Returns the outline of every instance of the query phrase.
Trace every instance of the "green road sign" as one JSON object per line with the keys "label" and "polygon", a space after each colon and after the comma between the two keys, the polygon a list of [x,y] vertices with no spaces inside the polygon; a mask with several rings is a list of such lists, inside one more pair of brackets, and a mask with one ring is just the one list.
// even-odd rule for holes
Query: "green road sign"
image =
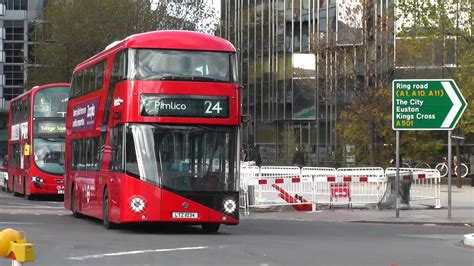
{"label": "green road sign", "polygon": [[455,82],[451,79],[430,79],[428,80],[394,80],[392,84],[392,128],[395,130],[450,130],[454,128],[467,106],[466,102]]}

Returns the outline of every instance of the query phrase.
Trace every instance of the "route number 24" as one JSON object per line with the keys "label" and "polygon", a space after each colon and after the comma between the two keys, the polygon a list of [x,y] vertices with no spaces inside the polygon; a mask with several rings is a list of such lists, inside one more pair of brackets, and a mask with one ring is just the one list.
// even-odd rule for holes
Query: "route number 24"
{"label": "route number 24", "polygon": [[204,103],[206,107],[206,109],[205,113],[208,114],[213,114],[214,112],[219,114],[222,110],[222,107],[220,107],[220,103],[219,101],[214,104],[210,101],[205,101]]}

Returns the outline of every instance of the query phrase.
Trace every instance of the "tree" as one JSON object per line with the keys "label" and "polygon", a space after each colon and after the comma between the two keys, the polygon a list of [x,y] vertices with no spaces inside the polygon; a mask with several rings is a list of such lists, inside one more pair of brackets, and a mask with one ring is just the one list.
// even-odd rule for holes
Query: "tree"
{"label": "tree", "polygon": [[[344,145],[354,145],[353,154],[356,158],[357,164],[374,165],[387,165],[395,152],[395,133],[391,127],[391,82],[394,77],[395,68],[393,60],[393,16],[389,9],[382,14],[376,12],[374,1],[366,0],[361,0],[356,4],[348,5],[344,11],[347,23],[339,26],[339,32],[343,29],[342,34],[338,37],[339,43],[332,38],[327,38],[325,43],[320,43],[316,52],[319,52],[320,64],[324,64],[335,54],[343,58],[343,66],[335,65],[326,77],[332,83],[350,82],[354,86],[345,97],[349,98],[348,103],[342,107],[340,118],[336,126],[336,133]],[[437,155],[442,146],[442,142],[434,138],[430,133],[409,132],[402,135],[403,154],[413,160],[425,160]],[[330,92],[321,94],[320,99],[328,101],[334,101],[334,95]],[[418,140],[423,137],[423,141]]]}
{"label": "tree", "polygon": [[[398,31],[397,35],[402,37],[411,44],[408,49],[407,56],[414,56],[414,58],[426,53],[427,47],[431,47],[433,50],[434,58],[439,57],[440,61],[435,60],[429,63],[442,67],[442,75],[446,78],[454,78],[466,99],[468,104],[467,108],[458,125],[466,133],[474,133],[474,58],[473,54],[474,50],[474,45],[472,32],[473,28],[473,15],[474,9],[471,1],[459,0],[435,1],[401,0],[397,6],[397,19]],[[456,66],[453,68],[446,67],[450,63]]]}
{"label": "tree", "polygon": [[[354,145],[353,154],[347,155],[355,155],[358,164],[379,165],[390,157],[394,135],[391,126],[390,110],[391,102],[390,82],[393,78],[393,68],[390,64],[391,54],[389,47],[390,40],[389,13],[377,14],[373,2],[368,0],[362,0],[354,4],[349,4],[342,9],[345,24],[339,27],[338,41],[333,41],[334,37],[319,45],[319,58],[326,61],[329,54],[335,53],[343,57],[343,66],[334,66],[335,74],[331,73],[327,76],[330,82],[348,82],[352,84],[352,88],[345,97],[349,98],[346,105],[342,106],[340,118],[336,126],[336,132],[343,144]],[[332,101],[334,97],[331,94],[327,95],[323,94],[320,98]],[[343,77],[347,81],[341,81],[339,77]]]}
{"label": "tree", "polygon": [[45,7],[43,21],[36,23],[33,33],[33,38],[36,42],[33,54],[35,65],[30,68],[27,83],[28,87],[35,85],[56,82],[69,82],[74,66],[106,48],[105,47],[114,41],[121,40],[130,35],[148,31],[169,29],[182,30],[198,30],[210,33],[214,31],[217,19],[212,7],[208,6],[204,1],[175,1],[131,0],[82,0],[78,1],[62,0],[50,0]]}

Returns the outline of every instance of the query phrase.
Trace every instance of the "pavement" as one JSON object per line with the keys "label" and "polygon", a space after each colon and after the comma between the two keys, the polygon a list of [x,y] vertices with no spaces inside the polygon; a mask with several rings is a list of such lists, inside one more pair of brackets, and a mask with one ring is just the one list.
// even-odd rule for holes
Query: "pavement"
{"label": "pavement", "polygon": [[452,200],[451,219],[448,219],[448,185],[441,185],[441,209],[433,209],[425,205],[419,204],[412,202],[411,209],[401,209],[399,217],[397,219],[395,209],[386,209],[382,210],[370,209],[359,209],[347,210],[345,207],[337,208],[333,211],[327,209],[323,209],[315,212],[297,212],[288,206],[279,208],[251,210],[250,215],[242,218],[245,219],[287,219],[311,221],[346,222],[373,223],[413,224],[470,226],[474,226],[474,187],[464,186],[462,188],[452,187]]}

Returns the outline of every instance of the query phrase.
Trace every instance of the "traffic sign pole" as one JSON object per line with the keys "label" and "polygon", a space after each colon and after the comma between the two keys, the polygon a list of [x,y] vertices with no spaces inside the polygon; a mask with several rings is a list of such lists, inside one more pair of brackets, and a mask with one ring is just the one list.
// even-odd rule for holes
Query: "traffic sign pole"
{"label": "traffic sign pole", "polygon": [[[393,80],[392,87],[392,127],[397,133],[396,137],[397,147],[396,146],[397,162],[397,179],[399,179],[399,130],[448,130],[448,218],[451,219],[451,203],[452,159],[451,138],[452,132],[467,106],[467,103],[458,87],[453,79],[405,79],[403,80]],[[396,206],[397,218],[399,217],[399,185],[397,180],[396,188],[397,198]]]}
{"label": "traffic sign pole", "polygon": [[452,162],[452,139],[451,141],[452,132],[450,129],[448,132],[448,219],[451,219],[452,215],[451,211],[452,189],[451,191],[452,181],[452,166],[451,168]]}
{"label": "traffic sign pole", "polygon": [[400,137],[400,131],[398,130],[396,130],[396,178],[395,183],[396,203],[396,218],[399,218],[400,210],[399,184],[400,178],[399,172],[400,164],[400,155],[399,157],[400,151],[399,147]]}

